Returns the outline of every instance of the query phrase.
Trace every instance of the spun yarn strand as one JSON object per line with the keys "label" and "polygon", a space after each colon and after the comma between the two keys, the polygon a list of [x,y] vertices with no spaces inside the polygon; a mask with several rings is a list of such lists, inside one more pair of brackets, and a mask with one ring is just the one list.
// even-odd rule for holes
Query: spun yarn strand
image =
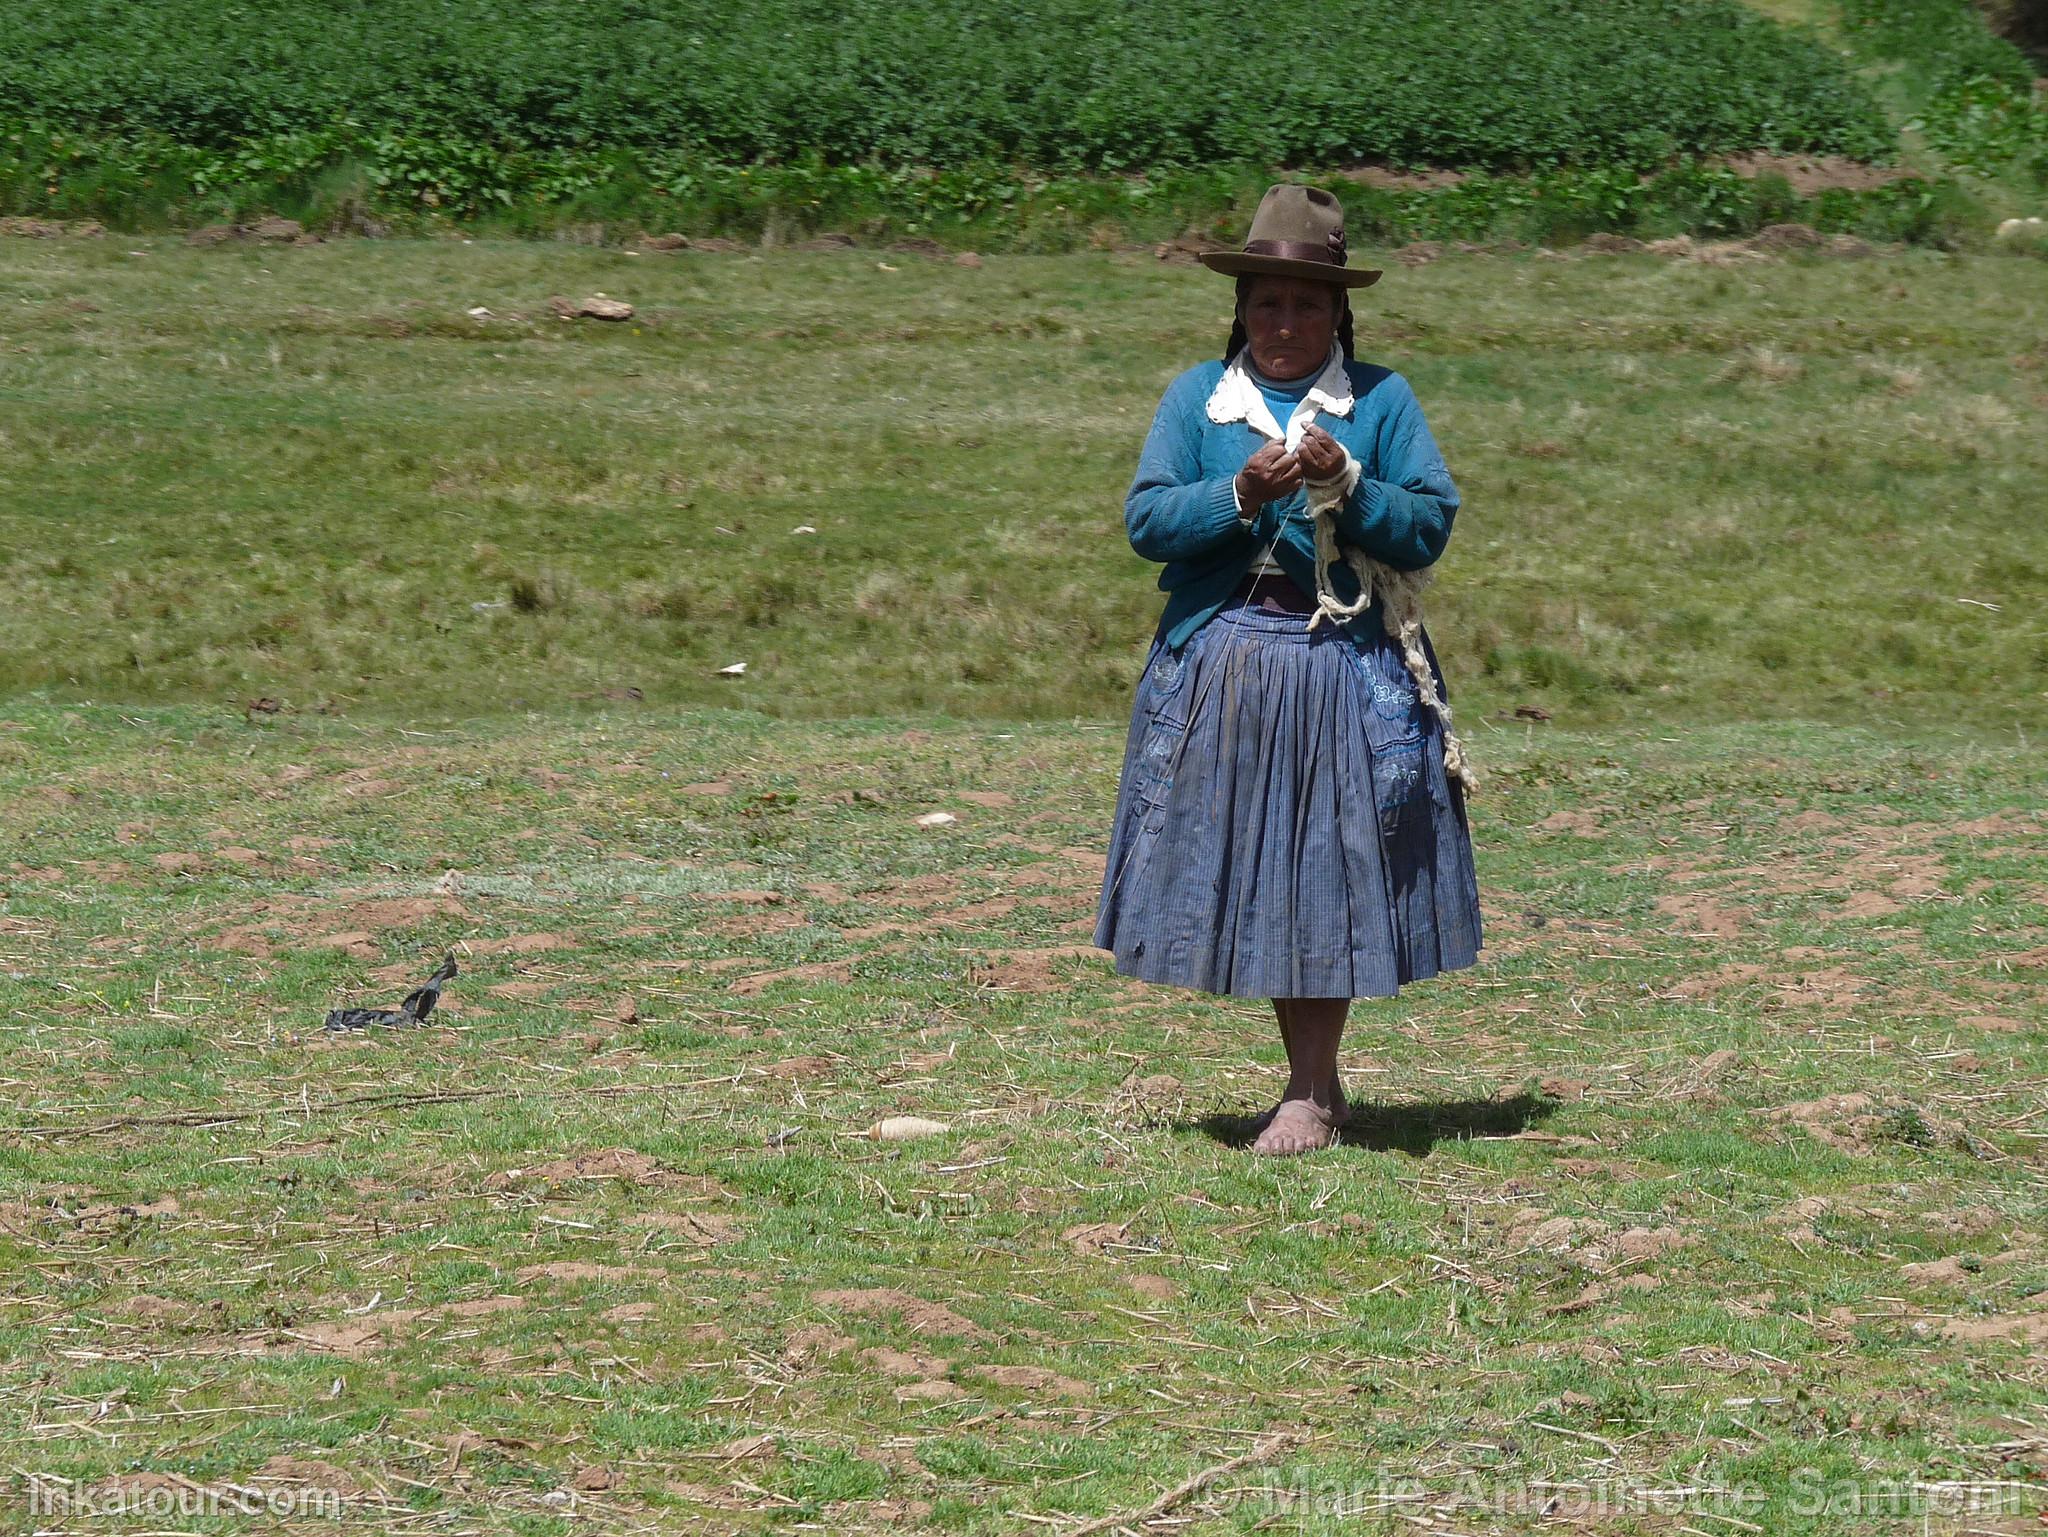
{"label": "spun yarn strand", "polygon": [[[1340,626],[1366,612],[1376,591],[1382,600],[1382,621],[1387,633],[1399,643],[1404,661],[1422,699],[1435,712],[1443,730],[1445,770],[1470,794],[1480,790],[1480,778],[1452,724],[1452,709],[1440,695],[1422,645],[1422,593],[1434,577],[1431,568],[1404,572],[1353,548],[1339,546],[1334,519],[1342,498],[1335,486],[1310,485],[1308,498],[1316,552],[1316,611],[1307,622],[1312,631],[1327,619]],[[1341,558],[1358,578],[1360,596],[1347,605],[1329,588],[1328,571]]]}

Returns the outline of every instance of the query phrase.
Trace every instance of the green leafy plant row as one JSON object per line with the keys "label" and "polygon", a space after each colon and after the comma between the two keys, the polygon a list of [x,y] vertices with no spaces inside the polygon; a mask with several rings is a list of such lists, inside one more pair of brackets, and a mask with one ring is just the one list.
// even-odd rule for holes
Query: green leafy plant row
{"label": "green leafy plant row", "polygon": [[[1131,177],[1091,173],[1052,175],[988,163],[940,171],[828,163],[818,156],[779,166],[718,164],[663,150],[514,151],[391,135],[295,134],[206,151],[151,135],[104,139],[41,125],[0,126],[0,212],[101,218],[125,228],[171,228],[282,211],[324,228],[361,228],[371,220],[403,233],[459,221],[530,235],[578,222],[774,242],[841,230],[876,239],[923,237],[954,247],[1048,251],[1178,236],[1192,227],[1227,237],[1239,231],[1274,172],[1248,162]],[[1379,187],[1336,173],[1290,172],[1339,193],[1356,241],[1394,244],[1417,239],[1558,241],[1596,233],[1739,235],[1790,219],[1882,240],[1944,241],[1964,229],[1976,212],[1950,184],[1907,178],[1873,189],[1798,196],[1781,176],[1745,177],[1723,166],[1685,160],[1648,175],[1619,167],[1561,168],[1520,175],[1475,173],[1448,187]]]}
{"label": "green leafy plant row", "polygon": [[[1271,172],[1253,165],[1213,167],[1137,179],[1092,175],[1046,176],[993,165],[927,172],[809,162],[776,167],[683,163],[662,153],[490,154],[477,147],[384,139],[316,155],[306,135],[214,154],[165,143],[99,141],[44,130],[0,133],[0,205],[17,212],[108,217],[128,226],[179,225],[282,209],[322,224],[339,223],[345,211],[417,230],[438,222],[482,219],[529,234],[588,217],[692,234],[791,239],[848,228],[875,236],[922,236],[983,248],[1057,250],[1115,238],[1167,238],[1195,224],[1225,233],[1240,226]],[[1793,218],[1878,239],[1935,240],[1955,232],[1961,216],[1951,187],[1911,178],[1868,191],[1833,190],[1802,199],[1778,176],[1749,177],[1693,161],[1647,177],[1620,168],[1562,169],[1525,176],[1476,175],[1448,188],[1379,188],[1334,175],[1297,174],[1338,191],[1361,240],[1571,238],[1602,231],[1737,235]]]}
{"label": "green leafy plant row", "polygon": [[1608,163],[1648,169],[1679,155],[1779,149],[1887,158],[1894,139],[1878,105],[1831,50],[1733,0],[1358,0],[1336,9],[1299,0],[1130,0],[644,0],[353,0],[344,6],[304,0],[11,0],[0,36],[0,98],[17,116],[95,132],[147,130],[207,151],[345,131],[387,138],[389,161],[415,146],[482,145],[498,156],[629,146],[719,163],[787,163],[815,153],[842,163],[955,167],[993,160],[1056,170],[1166,169],[1230,162],[1326,165],[1365,161],[1505,170]]}

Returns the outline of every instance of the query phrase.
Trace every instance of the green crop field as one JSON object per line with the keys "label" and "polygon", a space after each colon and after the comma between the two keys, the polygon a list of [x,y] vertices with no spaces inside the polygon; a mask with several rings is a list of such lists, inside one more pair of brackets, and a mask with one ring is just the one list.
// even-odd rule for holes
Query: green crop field
{"label": "green crop field", "polygon": [[1061,251],[1238,228],[1275,169],[1352,189],[1355,238],[1573,241],[1589,233],[1739,235],[1787,218],[1879,239],[1972,246],[2006,215],[2032,213],[2048,183],[2048,110],[2030,92],[2038,62],[1994,34],[1968,0],[1849,0],[1747,5],[1736,0],[1446,0],[1360,0],[1335,12],[1291,0],[1248,10],[1211,1],[1107,7],[1056,0],[1017,5],[682,4],[677,0],[500,6],[489,0],[350,4],[13,0],[0,27],[0,214],[98,218],[128,230],[181,228],[275,212],[344,232],[663,230],[776,244],[826,232],[880,245],[906,238],[980,250]]}
{"label": "green crop field", "polygon": [[640,145],[730,163],[807,156],[943,167],[981,160],[1118,169],[1246,160],[1332,164],[1359,158],[1502,168],[1575,162],[1656,165],[1673,154],[1766,148],[1886,156],[1893,137],[1876,105],[1836,55],[1731,0],[1608,0],[1590,8],[1536,0],[1355,0],[1338,11],[1293,0],[1251,8],[1209,0],[1105,6],[1070,0],[964,4],[730,0],[544,0],[509,11],[494,0],[372,1],[341,7],[286,0],[225,6],[190,0],[154,5],[11,0],[0,56],[0,96],[12,114],[89,129],[156,130],[193,146],[335,129],[436,138],[500,149]]}
{"label": "green crop field", "polygon": [[[651,254],[492,240],[263,246],[124,236],[0,242],[0,1264],[0,1506],[21,1529],[309,1531],[1005,1533],[1502,1532],[1917,1537],[2038,1532],[2048,1472],[2041,1347],[2048,1338],[2048,838],[2048,527],[2048,266],[2037,254],[1848,256],[1726,247],[1568,259],[1447,254],[1360,295],[1359,347],[1412,379],[1465,494],[1429,619],[1485,788],[1471,806],[1487,940],[1478,965],[1357,1007],[1341,1067],[1360,1114],[1340,1146],[1293,1161],[1243,1151],[1282,1071],[1269,1011],[1117,979],[1088,942],[1131,685],[1159,597],[1122,532],[1119,503],[1159,388],[1224,339],[1226,281],[1131,254],[950,263],[895,253]],[[393,1003],[451,949],[462,971],[424,1028],[325,1032],[329,1007]],[[638,306],[630,322],[554,319],[546,299],[605,291]],[[941,1124],[915,1141],[869,1135],[904,1114]]]}

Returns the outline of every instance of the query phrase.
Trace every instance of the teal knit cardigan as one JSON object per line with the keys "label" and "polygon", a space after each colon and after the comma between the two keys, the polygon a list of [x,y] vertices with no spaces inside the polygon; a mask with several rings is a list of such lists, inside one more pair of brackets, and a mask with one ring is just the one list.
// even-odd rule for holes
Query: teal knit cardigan
{"label": "teal knit cardigan", "polygon": [[[1267,505],[1248,528],[1239,517],[1233,481],[1249,455],[1270,439],[1243,418],[1215,420],[1232,410],[1218,389],[1226,364],[1212,360],[1186,370],[1170,384],[1160,402],[1125,503],[1125,522],[1133,549],[1147,560],[1163,563],[1158,587],[1168,595],[1158,630],[1176,654],[1202,625],[1218,613],[1260,552],[1277,537],[1273,558],[1304,592],[1315,593],[1316,554],[1305,489]],[[1342,368],[1353,398],[1345,415],[1319,409],[1314,421],[1349,451],[1360,473],[1335,516],[1338,539],[1399,570],[1418,570],[1436,562],[1448,541],[1460,498],[1410,385],[1394,371],[1346,359]],[[1359,581],[1347,563],[1331,564],[1327,585],[1334,596],[1350,603],[1359,597]],[[1378,598],[1349,624],[1367,637],[1384,623]]]}

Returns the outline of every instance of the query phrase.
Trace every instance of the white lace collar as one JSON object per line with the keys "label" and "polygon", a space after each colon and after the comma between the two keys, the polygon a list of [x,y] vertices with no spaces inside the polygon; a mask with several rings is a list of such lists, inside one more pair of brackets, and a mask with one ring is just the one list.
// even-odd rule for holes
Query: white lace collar
{"label": "white lace collar", "polygon": [[1208,400],[1206,410],[1210,420],[1219,424],[1242,421],[1269,438],[1282,441],[1290,450],[1298,445],[1302,433],[1318,409],[1347,418],[1354,408],[1354,396],[1345,368],[1341,345],[1334,342],[1324,368],[1294,410],[1283,433],[1249,370],[1249,349],[1246,345],[1230,360]]}

